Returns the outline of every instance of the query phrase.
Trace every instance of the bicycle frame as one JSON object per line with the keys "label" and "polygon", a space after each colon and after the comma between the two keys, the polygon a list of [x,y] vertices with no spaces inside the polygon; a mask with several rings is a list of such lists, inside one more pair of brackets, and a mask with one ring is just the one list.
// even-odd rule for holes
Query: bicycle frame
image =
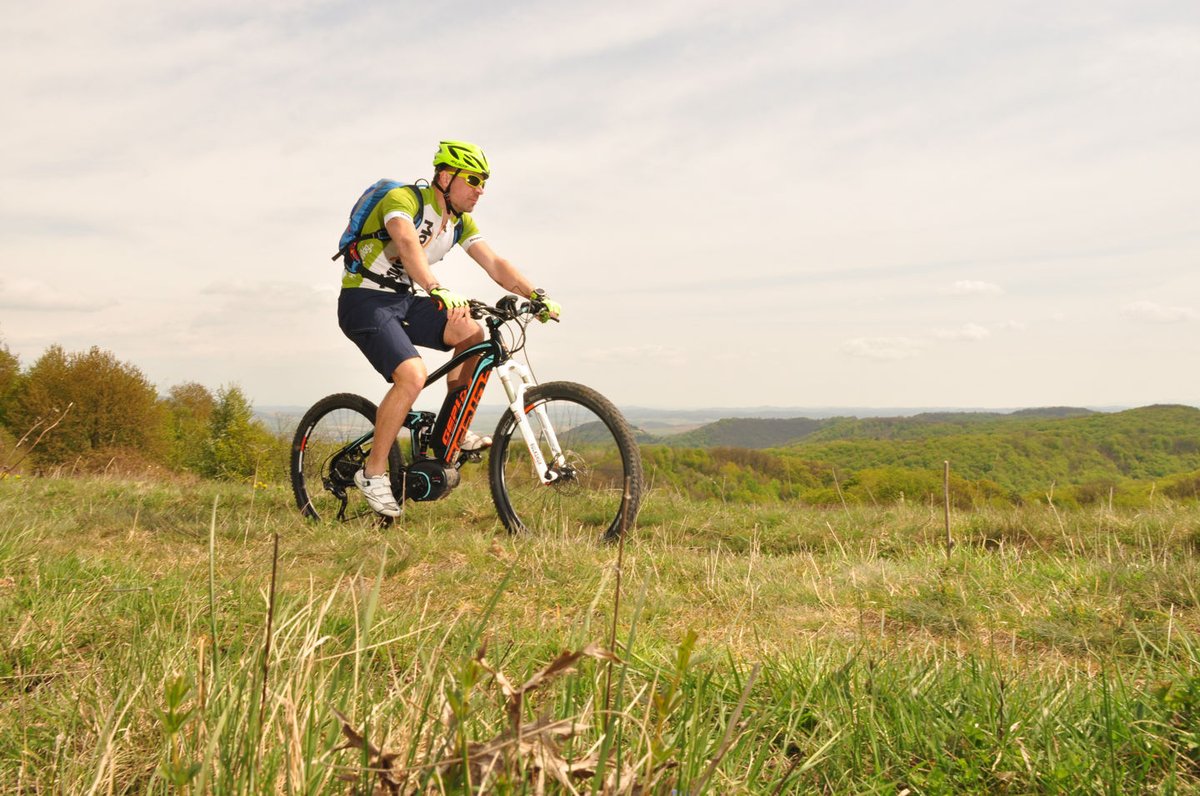
{"label": "bicycle frame", "polygon": [[[440,439],[432,440],[435,449],[442,448],[437,458],[445,465],[456,466],[459,457],[461,440],[475,415],[485,388],[494,370],[504,387],[509,407],[521,432],[542,484],[549,484],[559,479],[565,456],[545,409],[541,405],[526,406],[526,392],[537,384],[528,368],[511,358],[500,339],[501,321],[488,317],[489,339],[462,351],[427,377],[424,389],[445,377],[456,367],[474,358],[478,359],[467,387],[457,392],[452,405],[443,407],[436,422],[443,429]],[[553,459],[548,463],[539,446],[538,435],[529,419],[530,411],[536,417]],[[414,457],[419,447],[414,429],[413,447]]]}

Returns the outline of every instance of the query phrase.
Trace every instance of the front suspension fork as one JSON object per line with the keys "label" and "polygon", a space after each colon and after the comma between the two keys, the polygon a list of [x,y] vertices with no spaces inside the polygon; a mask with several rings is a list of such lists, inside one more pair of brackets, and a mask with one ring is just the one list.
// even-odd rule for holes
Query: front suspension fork
{"label": "front suspension fork", "polygon": [[542,438],[547,442],[552,462],[547,462],[540,445],[538,435],[530,421],[525,400],[527,389],[537,386],[529,370],[519,362],[510,360],[495,368],[509,400],[509,408],[525,441],[538,476],[543,484],[550,484],[559,478],[565,461],[562,449],[544,406],[539,404],[532,407],[532,412],[540,427]]}

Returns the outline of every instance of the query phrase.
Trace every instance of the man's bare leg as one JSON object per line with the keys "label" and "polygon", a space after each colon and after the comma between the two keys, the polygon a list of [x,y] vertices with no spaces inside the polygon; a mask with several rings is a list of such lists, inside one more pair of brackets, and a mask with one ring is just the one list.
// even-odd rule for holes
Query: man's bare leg
{"label": "man's bare leg", "polygon": [[378,406],[375,427],[375,443],[365,463],[364,474],[368,477],[379,476],[387,471],[388,455],[391,445],[398,436],[408,413],[424,386],[427,370],[421,357],[413,357],[399,364],[393,372],[393,384]]}
{"label": "man's bare leg", "polygon": [[[456,356],[471,347],[483,341],[484,333],[479,324],[468,316],[463,320],[452,320],[448,321],[443,338],[445,343],[454,347],[452,356]],[[468,385],[478,359],[477,357],[470,359],[451,370],[447,377],[447,390],[451,391]]]}

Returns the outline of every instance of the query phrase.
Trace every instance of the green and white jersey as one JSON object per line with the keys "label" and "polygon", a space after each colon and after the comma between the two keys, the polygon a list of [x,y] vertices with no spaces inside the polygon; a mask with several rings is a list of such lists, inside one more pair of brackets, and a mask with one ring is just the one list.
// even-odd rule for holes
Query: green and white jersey
{"label": "green and white jersey", "polygon": [[[418,237],[430,265],[439,262],[454,245],[454,230],[457,220],[452,214],[443,214],[436,208],[434,188],[421,186],[420,191],[424,205]],[[417,197],[410,187],[402,186],[389,191],[380,201],[367,218],[362,228],[362,234],[369,234],[384,228],[390,219],[400,217],[411,223],[418,213]],[[406,284],[412,283],[399,260],[395,242],[370,239],[358,242],[357,247],[364,268]],[[470,214],[464,214],[462,235],[458,243],[465,251],[483,238]],[[342,288],[366,288],[378,290],[388,290],[358,274],[343,270]]]}

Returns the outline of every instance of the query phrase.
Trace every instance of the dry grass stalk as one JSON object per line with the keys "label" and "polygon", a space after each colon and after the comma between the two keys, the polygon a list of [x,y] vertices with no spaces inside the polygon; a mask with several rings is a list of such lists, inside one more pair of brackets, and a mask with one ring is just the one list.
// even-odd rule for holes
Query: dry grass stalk
{"label": "dry grass stalk", "polygon": [[262,685],[259,708],[259,727],[263,726],[268,692],[268,682],[270,670],[271,642],[274,623],[277,576],[277,569],[279,554],[279,534],[275,532],[274,536],[270,586],[262,665]]}
{"label": "dry grass stalk", "polygon": [[[515,686],[505,674],[486,660],[486,644],[475,656],[476,664],[491,675],[504,697],[508,725],[505,731],[488,741],[467,743],[465,756],[412,760],[408,766],[397,765],[401,754],[386,751],[372,744],[337,709],[332,710],[341,723],[346,742],[335,750],[355,749],[366,752],[366,768],[357,772],[339,775],[345,781],[357,782],[364,773],[374,774],[374,793],[383,796],[412,796],[420,791],[420,785],[410,784],[411,776],[434,768],[443,777],[465,763],[470,781],[476,793],[489,793],[501,773],[507,773],[510,781],[519,777],[538,794],[545,793],[548,782],[553,780],[573,794],[578,792],[572,783],[594,777],[599,763],[599,744],[581,758],[569,759],[562,754],[561,742],[576,737],[580,729],[591,724],[591,713],[556,720],[544,714],[526,725],[522,719],[527,695],[573,670],[582,658],[621,663],[618,656],[595,642],[577,651],[565,651],[519,686]],[[611,771],[602,792],[611,796],[643,792],[635,784],[635,771],[630,768],[620,772]],[[454,724],[448,701],[443,712],[443,725],[449,732]]]}
{"label": "dry grass stalk", "polygon": [[74,402],[69,402],[65,408],[60,411],[57,417],[50,421],[44,418],[38,418],[32,427],[18,440],[13,449],[14,456],[32,434],[45,424],[30,445],[13,461],[0,464],[0,480],[6,478],[37,446],[45,436],[62,422],[68,413],[74,407]]}

